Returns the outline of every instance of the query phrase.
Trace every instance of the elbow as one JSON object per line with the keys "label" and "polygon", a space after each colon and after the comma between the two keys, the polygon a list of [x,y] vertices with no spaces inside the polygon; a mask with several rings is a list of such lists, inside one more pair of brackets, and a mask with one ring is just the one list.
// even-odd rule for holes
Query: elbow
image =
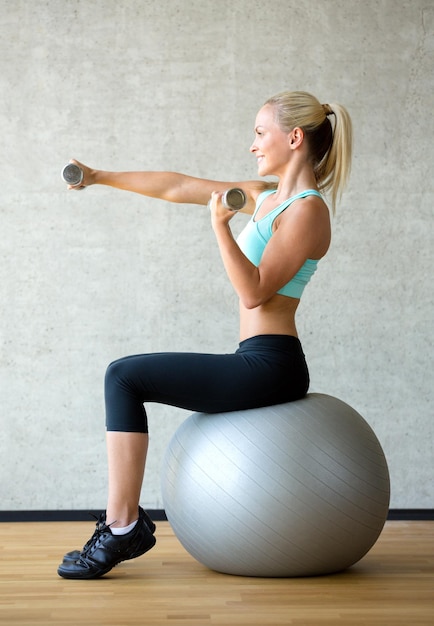
{"label": "elbow", "polygon": [[242,306],[248,310],[252,310],[266,303],[270,298],[264,298],[257,294],[246,294],[240,298]]}
{"label": "elbow", "polygon": [[270,286],[261,281],[259,276],[259,279],[243,285],[238,292],[242,305],[245,309],[250,310],[257,308],[267,303],[274,295],[274,291],[270,291]]}
{"label": "elbow", "polygon": [[252,310],[258,307],[260,303],[259,303],[254,300],[241,299],[241,302],[244,308],[248,310]]}

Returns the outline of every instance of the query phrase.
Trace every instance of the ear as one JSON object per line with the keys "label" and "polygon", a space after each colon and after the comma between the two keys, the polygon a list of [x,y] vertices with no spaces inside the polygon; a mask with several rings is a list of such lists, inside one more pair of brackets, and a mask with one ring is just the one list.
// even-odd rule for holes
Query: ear
{"label": "ear", "polygon": [[290,148],[292,149],[296,149],[300,147],[304,139],[304,133],[303,129],[299,127],[295,127],[288,135]]}

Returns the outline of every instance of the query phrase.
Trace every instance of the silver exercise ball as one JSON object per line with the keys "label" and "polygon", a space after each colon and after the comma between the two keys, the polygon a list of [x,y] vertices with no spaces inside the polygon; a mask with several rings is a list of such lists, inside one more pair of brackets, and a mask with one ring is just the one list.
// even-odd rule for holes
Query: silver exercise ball
{"label": "silver exercise ball", "polygon": [[192,556],[210,569],[229,574],[264,577],[291,577],[329,574],[348,568],[364,556],[376,541],[385,523],[388,511],[390,491],[389,473],[384,453],[374,432],[360,414],[341,400],[324,394],[313,393],[298,401],[257,409],[214,414],[193,414],[177,429],[166,450],[162,475],[163,500],[167,517],[179,541]]}

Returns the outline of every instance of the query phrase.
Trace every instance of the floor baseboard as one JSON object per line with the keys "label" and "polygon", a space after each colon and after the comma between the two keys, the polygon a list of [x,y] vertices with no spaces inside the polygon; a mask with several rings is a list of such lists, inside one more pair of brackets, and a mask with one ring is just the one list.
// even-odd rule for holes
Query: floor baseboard
{"label": "floor baseboard", "polygon": [[[0,511],[0,522],[46,522],[53,521],[57,522],[62,521],[68,522],[75,521],[92,521],[92,515],[99,516],[102,511],[98,510],[91,511],[85,510],[41,510],[37,511]],[[390,521],[429,521],[434,520],[434,509],[390,509],[387,518]],[[147,509],[148,513],[154,521],[168,521],[164,509]]]}

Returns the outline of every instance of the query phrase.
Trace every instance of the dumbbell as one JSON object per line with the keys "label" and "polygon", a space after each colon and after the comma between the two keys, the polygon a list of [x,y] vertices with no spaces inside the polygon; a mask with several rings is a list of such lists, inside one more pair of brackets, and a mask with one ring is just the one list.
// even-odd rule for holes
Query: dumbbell
{"label": "dumbbell", "polygon": [[[221,200],[224,207],[232,211],[237,211],[241,209],[245,206],[247,200],[245,192],[239,188],[232,188],[225,191],[222,196]],[[211,199],[208,204],[209,209],[211,205]]]}
{"label": "dumbbell", "polygon": [[63,180],[69,185],[73,186],[77,186],[81,184],[83,179],[83,170],[77,165],[72,163],[68,163],[63,169],[61,175]]}

